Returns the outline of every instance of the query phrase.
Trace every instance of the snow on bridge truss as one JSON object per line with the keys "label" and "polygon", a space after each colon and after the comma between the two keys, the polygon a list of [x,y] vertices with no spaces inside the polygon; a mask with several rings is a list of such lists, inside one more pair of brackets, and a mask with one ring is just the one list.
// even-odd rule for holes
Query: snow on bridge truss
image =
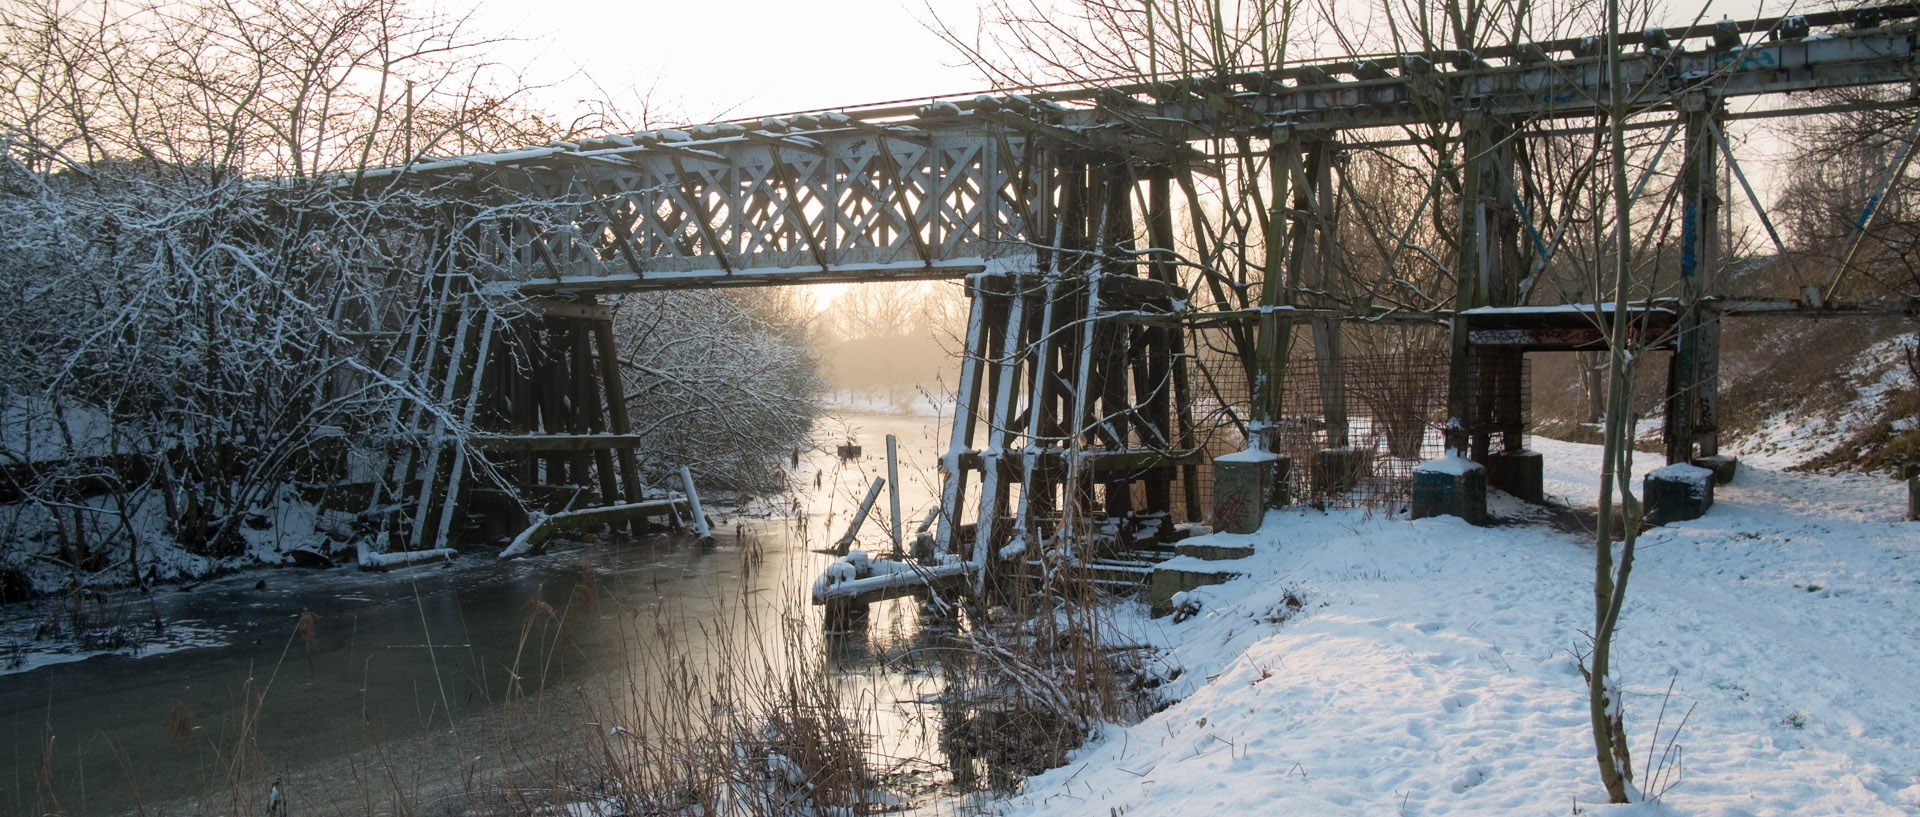
{"label": "snow on bridge truss", "polygon": [[1023,217],[1019,205],[1025,137],[986,130],[973,123],[875,123],[829,113],[818,117],[654,131],[422,163],[408,169],[411,173],[465,174],[503,194],[559,204],[561,217],[541,223],[522,217],[492,225],[482,235],[482,247],[507,274],[493,285],[535,291],[605,292],[673,288],[959,277],[991,268],[1002,257],[1031,257],[1021,244]]}
{"label": "snow on bridge truss", "polygon": [[[1030,239],[1045,237],[1061,154],[1092,153],[1181,173],[1207,173],[1208,157],[1190,147],[1195,140],[1234,134],[1273,139],[1292,131],[1359,145],[1406,137],[1368,129],[1487,116],[1518,123],[1592,119],[1608,97],[1606,66],[1596,36],[1481,50],[1401,54],[1295,66],[1234,76],[1126,83],[960,100],[668,129],[423,162],[375,173],[471,179],[495,195],[556,205],[546,218],[506,218],[484,230],[496,291],[596,293],[669,288],[958,277],[979,271],[1031,269]],[[1725,98],[1916,81],[1914,5],[1716,23],[1624,34],[1623,75],[1638,115],[1683,110],[1709,97]],[[1821,101],[1783,95],[1780,106],[1748,115],[1789,115],[1813,111]]]}

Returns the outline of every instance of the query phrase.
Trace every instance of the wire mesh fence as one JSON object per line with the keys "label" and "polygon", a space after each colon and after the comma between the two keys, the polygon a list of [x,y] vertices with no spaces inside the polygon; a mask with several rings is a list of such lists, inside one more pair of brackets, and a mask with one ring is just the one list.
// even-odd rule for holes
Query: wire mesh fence
{"label": "wire mesh fence", "polygon": [[[1448,355],[1433,344],[1383,353],[1343,355],[1334,360],[1317,359],[1310,344],[1284,368],[1280,416],[1271,420],[1274,452],[1292,461],[1286,486],[1293,500],[1322,507],[1380,507],[1410,502],[1414,466],[1443,454],[1448,374]],[[1240,356],[1203,352],[1192,360],[1195,396],[1191,404],[1196,435],[1210,467],[1196,469],[1195,479],[1202,516],[1212,507],[1212,459],[1245,449],[1252,402],[1251,378]],[[1489,442],[1493,451],[1524,447],[1529,386],[1523,358],[1506,365],[1475,365],[1468,374],[1468,430],[1482,451]],[[1186,494],[1176,489],[1176,503]]]}

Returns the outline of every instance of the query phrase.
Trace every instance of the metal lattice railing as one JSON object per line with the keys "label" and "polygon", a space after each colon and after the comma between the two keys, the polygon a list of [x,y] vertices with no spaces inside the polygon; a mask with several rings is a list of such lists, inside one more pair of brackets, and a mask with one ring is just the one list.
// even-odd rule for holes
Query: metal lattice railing
{"label": "metal lattice railing", "polygon": [[[1322,367],[1308,348],[1287,365],[1281,412],[1271,435],[1276,452],[1292,460],[1288,488],[1295,501],[1326,507],[1367,507],[1410,501],[1413,468],[1422,461],[1438,457],[1443,453],[1448,361],[1444,351],[1415,349],[1380,354],[1346,355],[1338,360],[1337,394],[1323,388]],[[1224,356],[1200,357],[1202,395],[1196,406],[1197,426],[1209,459],[1246,448],[1245,428],[1251,409],[1251,389],[1240,361]],[[1519,379],[1470,380],[1469,403],[1496,402],[1519,408],[1518,434],[1524,434],[1528,385],[1523,366]],[[1201,469],[1201,502],[1211,505],[1211,469]],[[1327,419],[1345,414],[1344,437]],[[1499,388],[1501,394],[1479,394],[1482,388]],[[1500,429],[1489,427],[1476,432],[1497,434]],[[1496,435],[1493,446],[1498,451],[1502,443]]]}

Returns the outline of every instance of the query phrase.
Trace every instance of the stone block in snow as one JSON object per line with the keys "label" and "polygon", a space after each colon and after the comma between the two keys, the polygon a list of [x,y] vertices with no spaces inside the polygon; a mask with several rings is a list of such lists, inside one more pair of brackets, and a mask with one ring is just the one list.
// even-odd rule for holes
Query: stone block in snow
{"label": "stone block in snow", "polygon": [[1648,473],[1644,480],[1642,489],[1646,521],[1653,524],[1663,524],[1694,519],[1702,517],[1713,504],[1714,472],[1688,463],[1675,463]]}
{"label": "stone block in snow", "polygon": [[1476,526],[1487,522],[1487,471],[1481,465],[1451,454],[1423,463],[1414,468],[1411,516],[1416,519],[1446,515],[1456,516]]}

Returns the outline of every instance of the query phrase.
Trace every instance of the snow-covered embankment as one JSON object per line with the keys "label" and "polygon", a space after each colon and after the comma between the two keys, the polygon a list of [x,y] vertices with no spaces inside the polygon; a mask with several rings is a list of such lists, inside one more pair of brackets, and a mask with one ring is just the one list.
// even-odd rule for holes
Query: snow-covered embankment
{"label": "snow-covered embankment", "polygon": [[[1664,806],[1606,807],[1595,767],[1577,658],[1592,620],[1592,540],[1547,526],[1537,510],[1501,497],[1495,515],[1534,515],[1525,523],[1477,529],[1449,517],[1411,522],[1361,513],[1281,512],[1270,515],[1243,580],[1199,591],[1200,613],[1180,624],[1129,611],[1125,622],[1187,669],[1171,692],[1183,700],[1133,727],[1112,729],[1061,767],[1028,782],[1005,808],[1019,815],[1201,814],[1474,814],[1663,813],[1699,815],[1913,814],[1920,809],[1920,679],[1920,523],[1900,522],[1905,502],[1899,483],[1866,477],[1801,475],[1745,468],[1704,518],[1645,533],[1613,662],[1625,687],[1639,783],[1664,795]],[[1593,504],[1599,449],[1539,439],[1548,466],[1547,492],[1573,504]]]}

